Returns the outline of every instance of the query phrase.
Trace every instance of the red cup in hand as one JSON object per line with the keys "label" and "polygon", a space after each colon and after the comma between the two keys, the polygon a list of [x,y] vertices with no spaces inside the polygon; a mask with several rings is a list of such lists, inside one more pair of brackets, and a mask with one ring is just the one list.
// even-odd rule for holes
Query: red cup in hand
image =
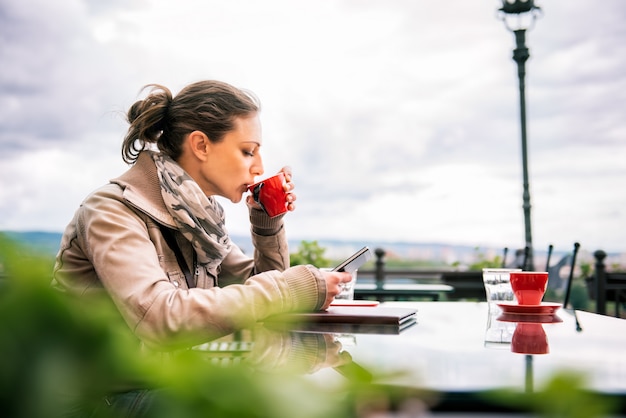
{"label": "red cup in hand", "polygon": [[256,183],[248,187],[248,189],[252,194],[254,200],[271,218],[287,212],[287,193],[285,190],[285,179],[284,174],[281,172],[276,175]]}
{"label": "red cup in hand", "polygon": [[520,272],[510,272],[510,281],[511,287],[520,305],[540,305],[546,290],[548,281],[548,272],[531,272],[524,271]]}

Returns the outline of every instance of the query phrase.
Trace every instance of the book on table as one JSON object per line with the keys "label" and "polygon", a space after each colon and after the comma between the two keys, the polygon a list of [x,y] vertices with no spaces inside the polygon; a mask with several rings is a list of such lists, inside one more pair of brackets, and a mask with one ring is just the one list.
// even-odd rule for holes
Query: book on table
{"label": "book on table", "polygon": [[332,306],[325,311],[288,313],[275,315],[265,320],[265,325],[274,328],[279,327],[296,331],[327,332],[379,333],[386,334],[397,334],[416,323],[416,309],[412,308],[379,306],[371,307],[349,306]]}

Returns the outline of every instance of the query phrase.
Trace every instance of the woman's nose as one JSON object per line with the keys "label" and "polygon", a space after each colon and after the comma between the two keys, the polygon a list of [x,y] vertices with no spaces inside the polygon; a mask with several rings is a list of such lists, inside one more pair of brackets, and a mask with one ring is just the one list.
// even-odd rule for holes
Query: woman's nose
{"label": "woman's nose", "polygon": [[251,171],[254,176],[259,176],[263,175],[264,171],[263,163],[261,158],[259,156],[259,158],[258,162],[253,165]]}

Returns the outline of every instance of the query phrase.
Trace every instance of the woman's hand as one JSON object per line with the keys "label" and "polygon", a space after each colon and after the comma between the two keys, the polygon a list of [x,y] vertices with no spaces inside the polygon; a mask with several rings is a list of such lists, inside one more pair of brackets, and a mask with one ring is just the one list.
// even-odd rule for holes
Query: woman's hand
{"label": "woman's hand", "polygon": [[344,283],[352,282],[352,276],[350,273],[346,272],[328,271],[320,270],[320,272],[325,279],[327,292],[326,293],[326,299],[322,309],[327,309],[330,305],[336,296],[342,291]]}
{"label": "woman's hand", "polygon": [[291,169],[288,165],[279,170],[284,174],[285,180],[284,189],[287,194],[286,198],[287,202],[287,207],[288,211],[294,211],[296,206],[295,205],[296,195],[292,192],[295,186],[292,180],[293,177]]}

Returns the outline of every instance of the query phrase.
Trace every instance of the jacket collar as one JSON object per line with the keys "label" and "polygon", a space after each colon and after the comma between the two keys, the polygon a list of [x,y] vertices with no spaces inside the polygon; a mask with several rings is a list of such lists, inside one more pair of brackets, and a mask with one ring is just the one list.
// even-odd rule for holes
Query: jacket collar
{"label": "jacket collar", "polygon": [[142,151],[139,155],[134,165],[122,175],[109,181],[122,187],[124,199],[132,205],[157,221],[170,227],[175,228],[175,221],[168,211],[162,198],[160,182],[156,167],[149,151]]}

